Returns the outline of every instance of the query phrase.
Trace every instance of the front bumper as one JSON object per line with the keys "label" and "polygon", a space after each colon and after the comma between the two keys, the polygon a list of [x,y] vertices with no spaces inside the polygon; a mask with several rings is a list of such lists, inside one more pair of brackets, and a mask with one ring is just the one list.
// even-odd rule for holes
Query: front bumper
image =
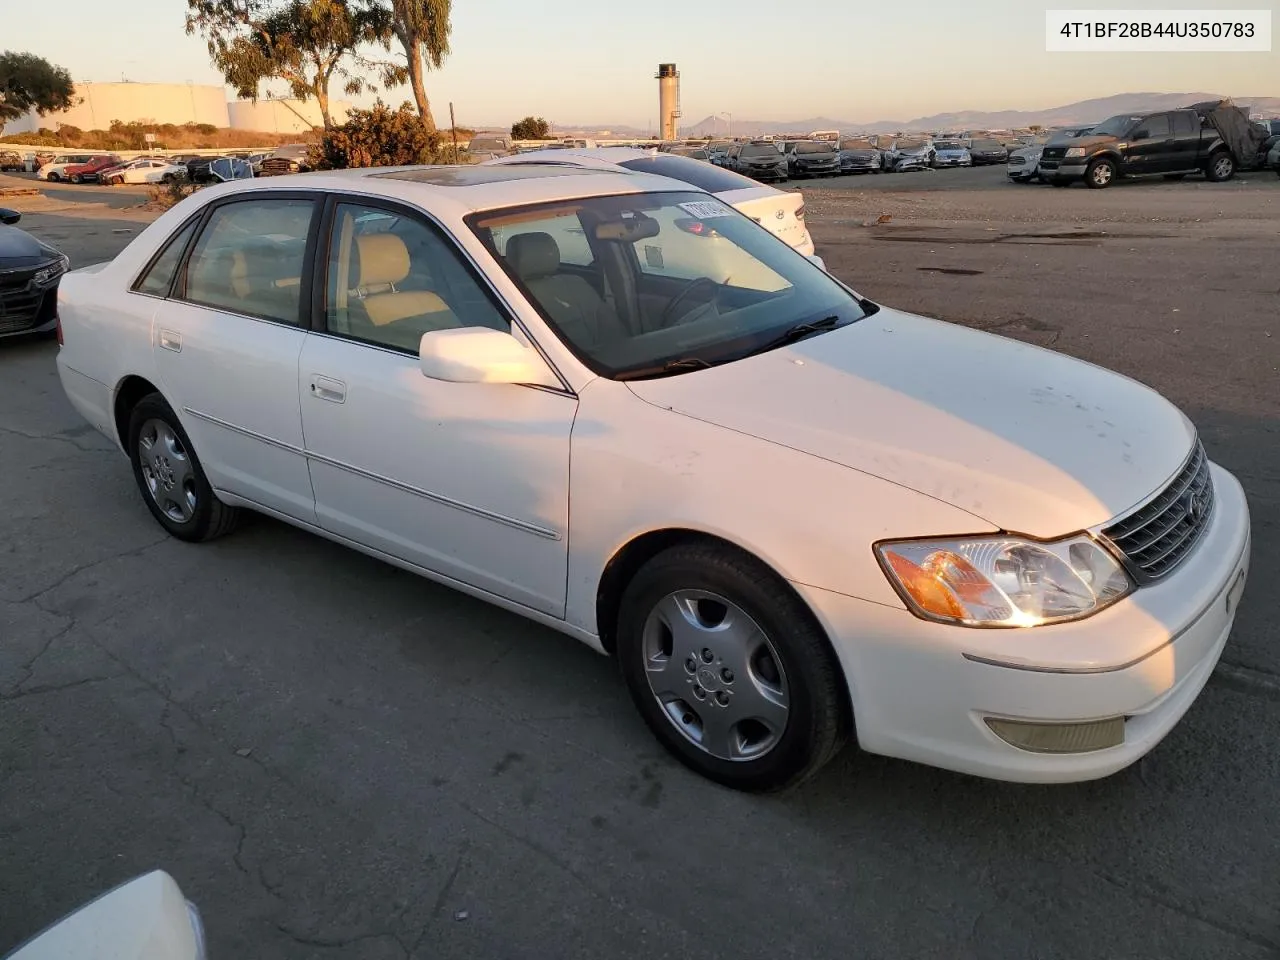
{"label": "front bumper", "polygon": [[739,168],[739,172],[746,176],[759,180],[777,180],[786,178],[789,174],[784,166],[776,166],[772,167],[743,167]]}
{"label": "front bumper", "polygon": [[1008,161],[1006,165],[1007,176],[1014,180],[1030,180],[1037,176],[1039,169],[1039,160],[1024,160],[1020,162]]}
{"label": "front bumper", "polygon": [[1039,173],[1045,179],[1052,182],[1069,182],[1084,179],[1087,162],[1086,158],[1073,158],[1049,159],[1041,158],[1039,165]]}
{"label": "front bumper", "polygon": [[840,172],[840,166],[838,162],[832,160],[832,162],[821,164],[796,164],[793,171],[793,176],[815,176],[836,174]]}
{"label": "front bumper", "polygon": [[[1212,465],[1217,501],[1213,520],[1198,545],[1171,577],[1147,586],[1099,614],[1081,621],[1022,630],[974,629],[926,622],[908,612],[802,585],[795,585],[827,629],[848,680],[860,745],[868,751],[985,777],[1022,782],[1069,782],[1105,777],[1135,762],[1159,743],[1189,708],[1211,675],[1227,641],[1249,565],[1250,524],[1244,492],[1232,474]],[[1123,718],[1123,743],[1090,752],[1048,754],[1019,749],[994,734],[985,719],[1064,724]]]}
{"label": "front bumper", "polygon": [[934,160],[935,167],[963,167],[972,165],[972,161],[970,158],[937,156]]}
{"label": "front bumper", "polygon": [[904,172],[916,170],[925,170],[930,169],[930,158],[926,156],[911,156],[899,158],[892,167],[895,172]]}

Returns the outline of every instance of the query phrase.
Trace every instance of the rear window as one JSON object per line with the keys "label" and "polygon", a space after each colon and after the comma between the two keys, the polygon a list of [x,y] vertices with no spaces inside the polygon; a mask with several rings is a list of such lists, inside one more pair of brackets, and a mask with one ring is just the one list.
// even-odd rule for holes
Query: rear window
{"label": "rear window", "polygon": [[[719,193],[734,190],[759,187],[758,182],[720,167],[713,166],[698,160],[671,154],[659,154],[623,161],[619,165],[637,172],[644,172],[679,180],[711,193]],[[764,149],[777,153],[771,146]],[[744,155],[752,155],[744,149]]]}

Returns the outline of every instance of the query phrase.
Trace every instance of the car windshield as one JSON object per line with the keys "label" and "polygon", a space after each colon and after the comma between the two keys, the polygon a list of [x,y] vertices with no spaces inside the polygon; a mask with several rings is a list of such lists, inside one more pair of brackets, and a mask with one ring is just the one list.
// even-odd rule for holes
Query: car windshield
{"label": "car windshield", "polygon": [[827,143],[817,142],[799,143],[796,149],[796,153],[801,154],[817,154],[830,153],[832,149],[831,145]]}
{"label": "car windshield", "polygon": [[844,150],[870,150],[875,148],[869,140],[861,139],[847,139],[840,142],[840,148]]}
{"label": "car windshield", "polygon": [[897,142],[896,149],[903,151],[913,151],[918,150],[926,146],[925,141],[915,140],[906,140]]}
{"label": "car windshield", "polygon": [[858,299],[812,262],[729,205],[703,192],[665,192],[589,198],[473,213],[466,222],[569,348],[594,372],[617,379],[665,376],[732,361],[782,344],[789,334],[800,336],[858,320],[875,307]]}
{"label": "car windshield", "polygon": [[960,150],[965,149],[964,145],[957,141],[937,141],[935,144],[936,149],[948,151]]}
{"label": "car windshield", "polygon": [[996,140],[975,140],[972,144],[972,149],[987,151],[997,151],[1003,148],[1001,143]]}
{"label": "car windshield", "polygon": [[1122,136],[1129,130],[1133,123],[1142,118],[1138,116],[1128,115],[1118,115],[1108,119],[1091,130],[1091,135],[1099,135]]}
{"label": "car windshield", "polygon": [[741,150],[740,155],[744,157],[775,157],[779,156],[777,148],[770,144],[747,144]]}

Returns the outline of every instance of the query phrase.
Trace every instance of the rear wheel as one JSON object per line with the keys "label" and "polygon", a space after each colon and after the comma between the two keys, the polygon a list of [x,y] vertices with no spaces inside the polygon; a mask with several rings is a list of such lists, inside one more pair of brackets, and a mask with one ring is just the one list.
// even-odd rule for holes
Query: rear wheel
{"label": "rear wheel", "polygon": [[119,176],[113,176],[108,181],[110,185],[114,186],[118,186],[124,183],[123,177]]}
{"label": "rear wheel", "polygon": [[1223,182],[1232,178],[1235,172],[1235,163],[1230,153],[1225,150],[1220,150],[1211,156],[1205,169],[1205,178],[1212,182]]}
{"label": "rear wheel", "polygon": [[173,182],[175,178],[173,174],[164,174],[161,178],[161,182],[165,184],[169,184]]}
{"label": "rear wheel", "polygon": [[143,398],[131,411],[128,434],[128,448],[136,480],[145,502],[155,518],[173,537],[188,541],[206,541],[230,532],[238,519],[239,511],[219,500],[211,488],[187,435],[170,407],[158,392]]}
{"label": "rear wheel", "polygon": [[47,181],[56,183],[60,182],[62,178],[59,174],[55,173],[51,173],[47,175]]}
{"label": "rear wheel", "polygon": [[827,639],[799,598],[777,577],[749,556],[722,545],[690,544],[670,548],[647,563],[628,584],[619,610],[617,654],[631,697],[653,733],[681,762],[710,779],[749,792],[781,790],[809,778],[837,753],[848,733],[843,677]]}

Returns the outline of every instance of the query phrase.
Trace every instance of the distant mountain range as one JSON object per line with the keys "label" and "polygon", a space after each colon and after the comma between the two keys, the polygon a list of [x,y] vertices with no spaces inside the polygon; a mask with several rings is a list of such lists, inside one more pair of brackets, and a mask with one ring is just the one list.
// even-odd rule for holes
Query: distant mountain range
{"label": "distant mountain range", "polygon": [[[1225,95],[1201,92],[1175,93],[1137,92],[1087,100],[1041,110],[965,111],[938,114],[907,120],[885,120],[867,123],[821,117],[790,121],[733,119],[732,131],[735,136],[751,136],[763,134],[804,134],[818,130],[838,130],[843,132],[888,133],[899,131],[957,131],[967,129],[999,130],[1028,127],[1032,125],[1053,126],[1095,123],[1119,113],[1172,109],[1204,101],[1222,99]],[[1280,117],[1280,97],[1246,97],[1232,97],[1238,106],[1250,109],[1255,117]],[[681,124],[682,136],[728,135],[729,125],[725,119],[709,116],[692,125]],[[574,127],[576,133],[601,133],[607,129],[613,138],[647,137],[650,133],[622,125],[603,125]]]}

